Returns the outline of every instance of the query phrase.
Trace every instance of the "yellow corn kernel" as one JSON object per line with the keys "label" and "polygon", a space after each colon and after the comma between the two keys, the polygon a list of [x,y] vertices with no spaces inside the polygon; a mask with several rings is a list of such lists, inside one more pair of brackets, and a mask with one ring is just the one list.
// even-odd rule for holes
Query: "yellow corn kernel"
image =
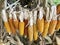
{"label": "yellow corn kernel", "polygon": [[50,22],[44,21],[44,29],[42,35],[44,37],[46,37],[48,33],[49,26]]}
{"label": "yellow corn kernel", "polygon": [[54,33],[57,22],[57,20],[51,20],[49,27],[48,33],[51,35],[53,35],[53,33]]}
{"label": "yellow corn kernel", "polygon": [[16,34],[16,31],[13,25],[13,22],[12,21],[14,20],[10,19],[9,18],[9,23],[12,33],[12,34]]}
{"label": "yellow corn kernel", "polygon": [[56,30],[59,30],[60,28],[60,20],[57,21]]}
{"label": "yellow corn kernel", "polygon": [[4,22],[5,27],[7,32],[10,33],[11,33],[10,27],[8,22]]}
{"label": "yellow corn kernel", "polygon": [[19,32],[22,37],[24,34],[24,22],[19,22]]}
{"label": "yellow corn kernel", "polygon": [[39,20],[41,19],[37,19],[37,26],[40,33],[42,33],[44,28],[44,19]]}
{"label": "yellow corn kernel", "polygon": [[34,40],[37,40],[38,39],[38,35],[37,26],[35,23],[33,26],[33,34]]}
{"label": "yellow corn kernel", "polygon": [[32,41],[33,39],[33,26],[28,26],[28,35],[29,41]]}

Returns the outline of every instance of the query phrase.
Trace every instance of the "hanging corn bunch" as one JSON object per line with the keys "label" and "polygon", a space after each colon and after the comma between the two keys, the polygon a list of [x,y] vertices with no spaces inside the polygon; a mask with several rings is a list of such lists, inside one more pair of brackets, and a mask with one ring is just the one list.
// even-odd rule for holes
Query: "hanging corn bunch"
{"label": "hanging corn bunch", "polygon": [[2,10],[2,16],[4,23],[4,27],[5,25],[6,30],[10,35],[11,31],[7,18],[6,13],[6,11],[4,10]]}
{"label": "hanging corn bunch", "polygon": [[19,23],[19,32],[22,37],[24,34],[24,25],[25,25],[23,21],[24,17],[22,16],[24,15],[22,11],[21,10],[19,17],[20,22]]}
{"label": "hanging corn bunch", "polygon": [[28,31],[28,35],[29,41],[33,41],[33,19],[32,12],[33,11],[29,12],[29,17],[30,15],[29,22]]}
{"label": "hanging corn bunch", "polygon": [[46,20],[44,22],[44,29],[42,35],[44,37],[46,37],[48,33],[49,25],[50,24],[49,17],[49,7],[47,7],[47,14],[44,16],[46,16]]}
{"label": "hanging corn bunch", "polygon": [[16,15],[16,12],[13,12],[13,23],[15,28],[18,29],[18,26],[19,22]]}
{"label": "hanging corn bunch", "polygon": [[38,33],[36,21],[37,19],[37,10],[35,10],[34,13],[34,18],[33,16],[34,20],[33,29],[33,34],[34,40],[37,40],[38,38]]}
{"label": "hanging corn bunch", "polygon": [[53,34],[55,31],[56,26],[57,22],[57,18],[56,11],[56,6],[52,6],[51,9],[52,7],[51,11],[52,9],[52,19],[49,26],[49,31],[47,32],[51,35],[53,35]]}
{"label": "hanging corn bunch", "polygon": [[44,28],[44,24],[43,13],[43,7],[40,7],[39,12],[39,16],[37,20],[37,26],[40,33],[42,33]]}
{"label": "hanging corn bunch", "polygon": [[13,27],[13,22],[12,15],[13,14],[9,13],[9,20],[8,18],[9,23],[12,33],[12,34],[16,34],[16,31],[14,25]]}

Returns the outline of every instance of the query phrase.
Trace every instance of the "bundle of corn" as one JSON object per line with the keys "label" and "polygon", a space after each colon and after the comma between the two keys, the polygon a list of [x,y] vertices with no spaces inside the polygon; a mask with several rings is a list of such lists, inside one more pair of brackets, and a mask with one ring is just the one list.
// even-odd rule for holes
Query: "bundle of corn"
{"label": "bundle of corn", "polygon": [[37,10],[34,11],[34,15],[33,19],[34,17],[33,22],[34,20],[33,24],[34,22],[33,27],[33,36],[34,40],[37,40],[38,39],[38,35],[37,26],[36,22],[37,18]]}
{"label": "bundle of corn", "polygon": [[46,37],[48,33],[49,26],[50,22],[49,17],[49,7],[47,7],[47,12],[46,10],[47,14],[45,15],[46,19],[44,21],[44,29],[42,35],[44,37]]}
{"label": "bundle of corn", "polygon": [[49,26],[49,31],[47,32],[51,35],[53,35],[53,34],[55,31],[56,26],[57,22],[57,18],[56,11],[56,6],[52,6],[51,8],[52,12],[52,19]]}
{"label": "bundle of corn", "polygon": [[43,7],[40,7],[39,12],[38,18],[37,21],[37,26],[40,33],[42,33],[44,28],[44,23],[43,12]]}
{"label": "bundle of corn", "polygon": [[29,41],[33,41],[33,19],[32,12],[33,11],[29,12],[30,17],[29,15],[30,18],[29,21],[28,31],[28,35]]}
{"label": "bundle of corn", "polygon": [[24,25],[25,25],[23,21],[24,19],[23,15],[24,15],[22,11],[21,10],[19,17],[20,22],[19,23],[19,32],[22,37],[24,34]]}
{"label": "bundle of corn", "polygon": [[6,10],[2,10],[2,16],[4,23],[4,27],[5,25],[6,30],[10,35],[11,31],[8,21],[6,14]]}

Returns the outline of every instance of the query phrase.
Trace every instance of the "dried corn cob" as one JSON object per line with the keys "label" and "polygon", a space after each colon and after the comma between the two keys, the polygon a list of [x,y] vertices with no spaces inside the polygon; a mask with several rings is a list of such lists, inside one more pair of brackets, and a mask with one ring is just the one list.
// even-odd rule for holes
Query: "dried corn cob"
{"label": "dried corn cob", "polygon": [[38,39],[38,35],[37,26],[35,23],[33,26],[33,32],[34,40],[37,40]]}
{"label": "dried corn cob", "polygon": [[46,37],[48,33],[49,25],[50,22],[44,21],[44,30],[42,34],[43,37]]}
{"label": "dried corn cob", "polygon": [[39,16],[37,20],[37,26],[40,33],[42,33],[44,28],[44,24],[43,13],[43,7],[40,7],[39,12]]}
{"label": "dried corn cob", "polygon": [[10,33],[11,33],[11,30],[8,22],[4,22],[5,27],[7,32]]}
{"label": "dried corn cob", "polygon": [[34,13],[34,17],[32,18],[34,18],[33,22],[34,20],[33,29],[33,36],[34,40],[37,40],[38,39],[38,35],[37,26],[36,22],[37,18],[37,10],[35,10]]}
{"label": "dried corn cob", "polygon": [[29,41],[32,41],[33,39],[33,19],[32,12],[33,11],[29,12],[30,17],[29,21],[30,25],[28,27],[28,35]]}
{"label": "dried corn cob", "polygon": [[25,25],[23,21],[23,12],[21,12],[19,18],[20,22],[19,23],[19,32],[22,37],[24,34],[24,25]]}
{"label": "dried corn cob", "polygon": [[24,22],[19,22],[19,32],[22,37],[24,34]]}
{"label": "dried corn cob", "polygon": [[39,20],[41,19],[37,19],[37,26],[40,33],[42,33],[44,28],[44,19]]}
{"label": "dried corn cob", "polygon": [[24,29],[24,34],[26,38],[28,34],[28,26],[25,26],[28,24],[28,20],[26,18],[24,21],[25,24]]}
{"label": "dried corn cob", "polygon": [[51,35],[53,35],[53,33],[54,33],[57,22],[57,20],[51,20],[49,27],[49,29],[48,33]]}
{"label": "dried corn cob", "polygon": [[6,30],[10,35],[11,32],[10,27],[7,19],[6,12],[5,10],[2,10],[2,14],[4,14],[2,16],[4,23]]}
{"label": "dried corn cob", "polygon": [[29,41],[32,41],[33,39],[33,26],[29,26],[28,29],[28,35]]}
{"label": "dried corn cob", "polygon": [[18,29],[18,26],[19,22],[16,15],[16,12],[13,12],[13,23],[16,29]]}
{"label": "dried corn cob", "polygon": [[49,31],[47,32],[51,35],[53,35],[54,32],[56,27],[57,21],[56,9],[56,6],[53,6],[51,7],[52,11],[52,19],[49,26]]}

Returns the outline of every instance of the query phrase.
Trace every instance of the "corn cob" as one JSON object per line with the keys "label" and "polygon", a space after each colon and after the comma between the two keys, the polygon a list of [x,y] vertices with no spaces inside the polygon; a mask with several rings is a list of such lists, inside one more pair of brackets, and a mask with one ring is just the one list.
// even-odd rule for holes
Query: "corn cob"
{"label": "corn cob", "polygon": [[29,18],[30,16],[29,21],[28,31],[28,35],[29,41],[33,41],[33,19],[32,12],[33,11],[29,12],[29,16],[30,14]]}
{"label": "corn cob", "polygon": [[37,26],[35,23],[33,26],[33,34],[34,40],[37,40],[38,39],[38,35]]}
{"label": "corn cob", "polygon": [[49,27],[48,33],[51,35],[53,35],[53,33],[54,33],[57,22],[57,20],[51,20]]}
{"label": "corn cob", "polygon": [[52,12],[52,17],[49,27],[49,31],[47,32],[51,35],[53,35],[53,34],[55,31],[56,26],[57,22],[57,18],[56,11],[56,6],[52,6],[51,8]]}
{"label": "corn cob", "polygon": [[19,32],[22,37],[24,34],[24,27],[25,23],[23,21],[23,12],[21,12],[19,16],[19,21],[20,19],[19,26]]}
{"label": "corn cob", "polygon": [[7,32],[10,33],[11,33],[11,31],[7,18],[5,10],[2,10],[2,15],[3,13],[2,17],[4,22],[4,26],[5,26]]}
{"label": "corn cob", "polygon": [[46,37],[48,33],[49,25],[50,22],[44,21],[44,30],[42,34],[43,37]]}
{"label": "corn cob", "polygon": [[24,22],[19,22],[19,32],[22,37],[24,34]]}
{"label": "corn cob", "polygon": [[29,26],[28,29],[28,35],[29,41],[32,41],[33,39],[33,26]]}
{"label": "corn cob", "polygon": [[34,17],[32,18],[34,18],[33,22],[34,20],[33,24],[34,22],[33,27],[33,37],[35,41],[38,39],[38,35],[37,26],[36,22],[37,18],[37,10],[35,10],[34,13]]}
{"label": "corn cob", "polygon": [[26,18],[24,21],[25,24],[24,29],[24,34],[26,38],[28,34],[28,26],[26,28],[27,23],[28,24],[28,20]]}
{"label": "corn cob", "polygon": [[42,33],[44,29],[44,19],[39,20],[41,19],[37,19],[37,26],[40,33]]}
{"label": "corn cob", "polygon": [[16,12],[13,12],[13,23],[16,29],[18,29],[18,26],[19,22],[16,15]]}
{"label": "corn cob", "polygon": [[57,21],[56,30],[59,30],[60,28],[60,20]]}
{"label": "corn cob", "polygon": [[40,7],[39,10],[39,16],[37,20],[37,26],[40,33],[42,33],[44,28],[44,24],[43,13],[43,7]]}
{"label": "corn cob", "polygon": [[8,22],[4,22],[5,27],[7,32],[10,33],[11,33],[11,30]]}
{"label": "corn cob", "polygon": [[16,34],[16,31],[13,25],[13,22],[12,21],[14,20],[10,19],[9,18],[9,23],[12,33],[12,34]]}

